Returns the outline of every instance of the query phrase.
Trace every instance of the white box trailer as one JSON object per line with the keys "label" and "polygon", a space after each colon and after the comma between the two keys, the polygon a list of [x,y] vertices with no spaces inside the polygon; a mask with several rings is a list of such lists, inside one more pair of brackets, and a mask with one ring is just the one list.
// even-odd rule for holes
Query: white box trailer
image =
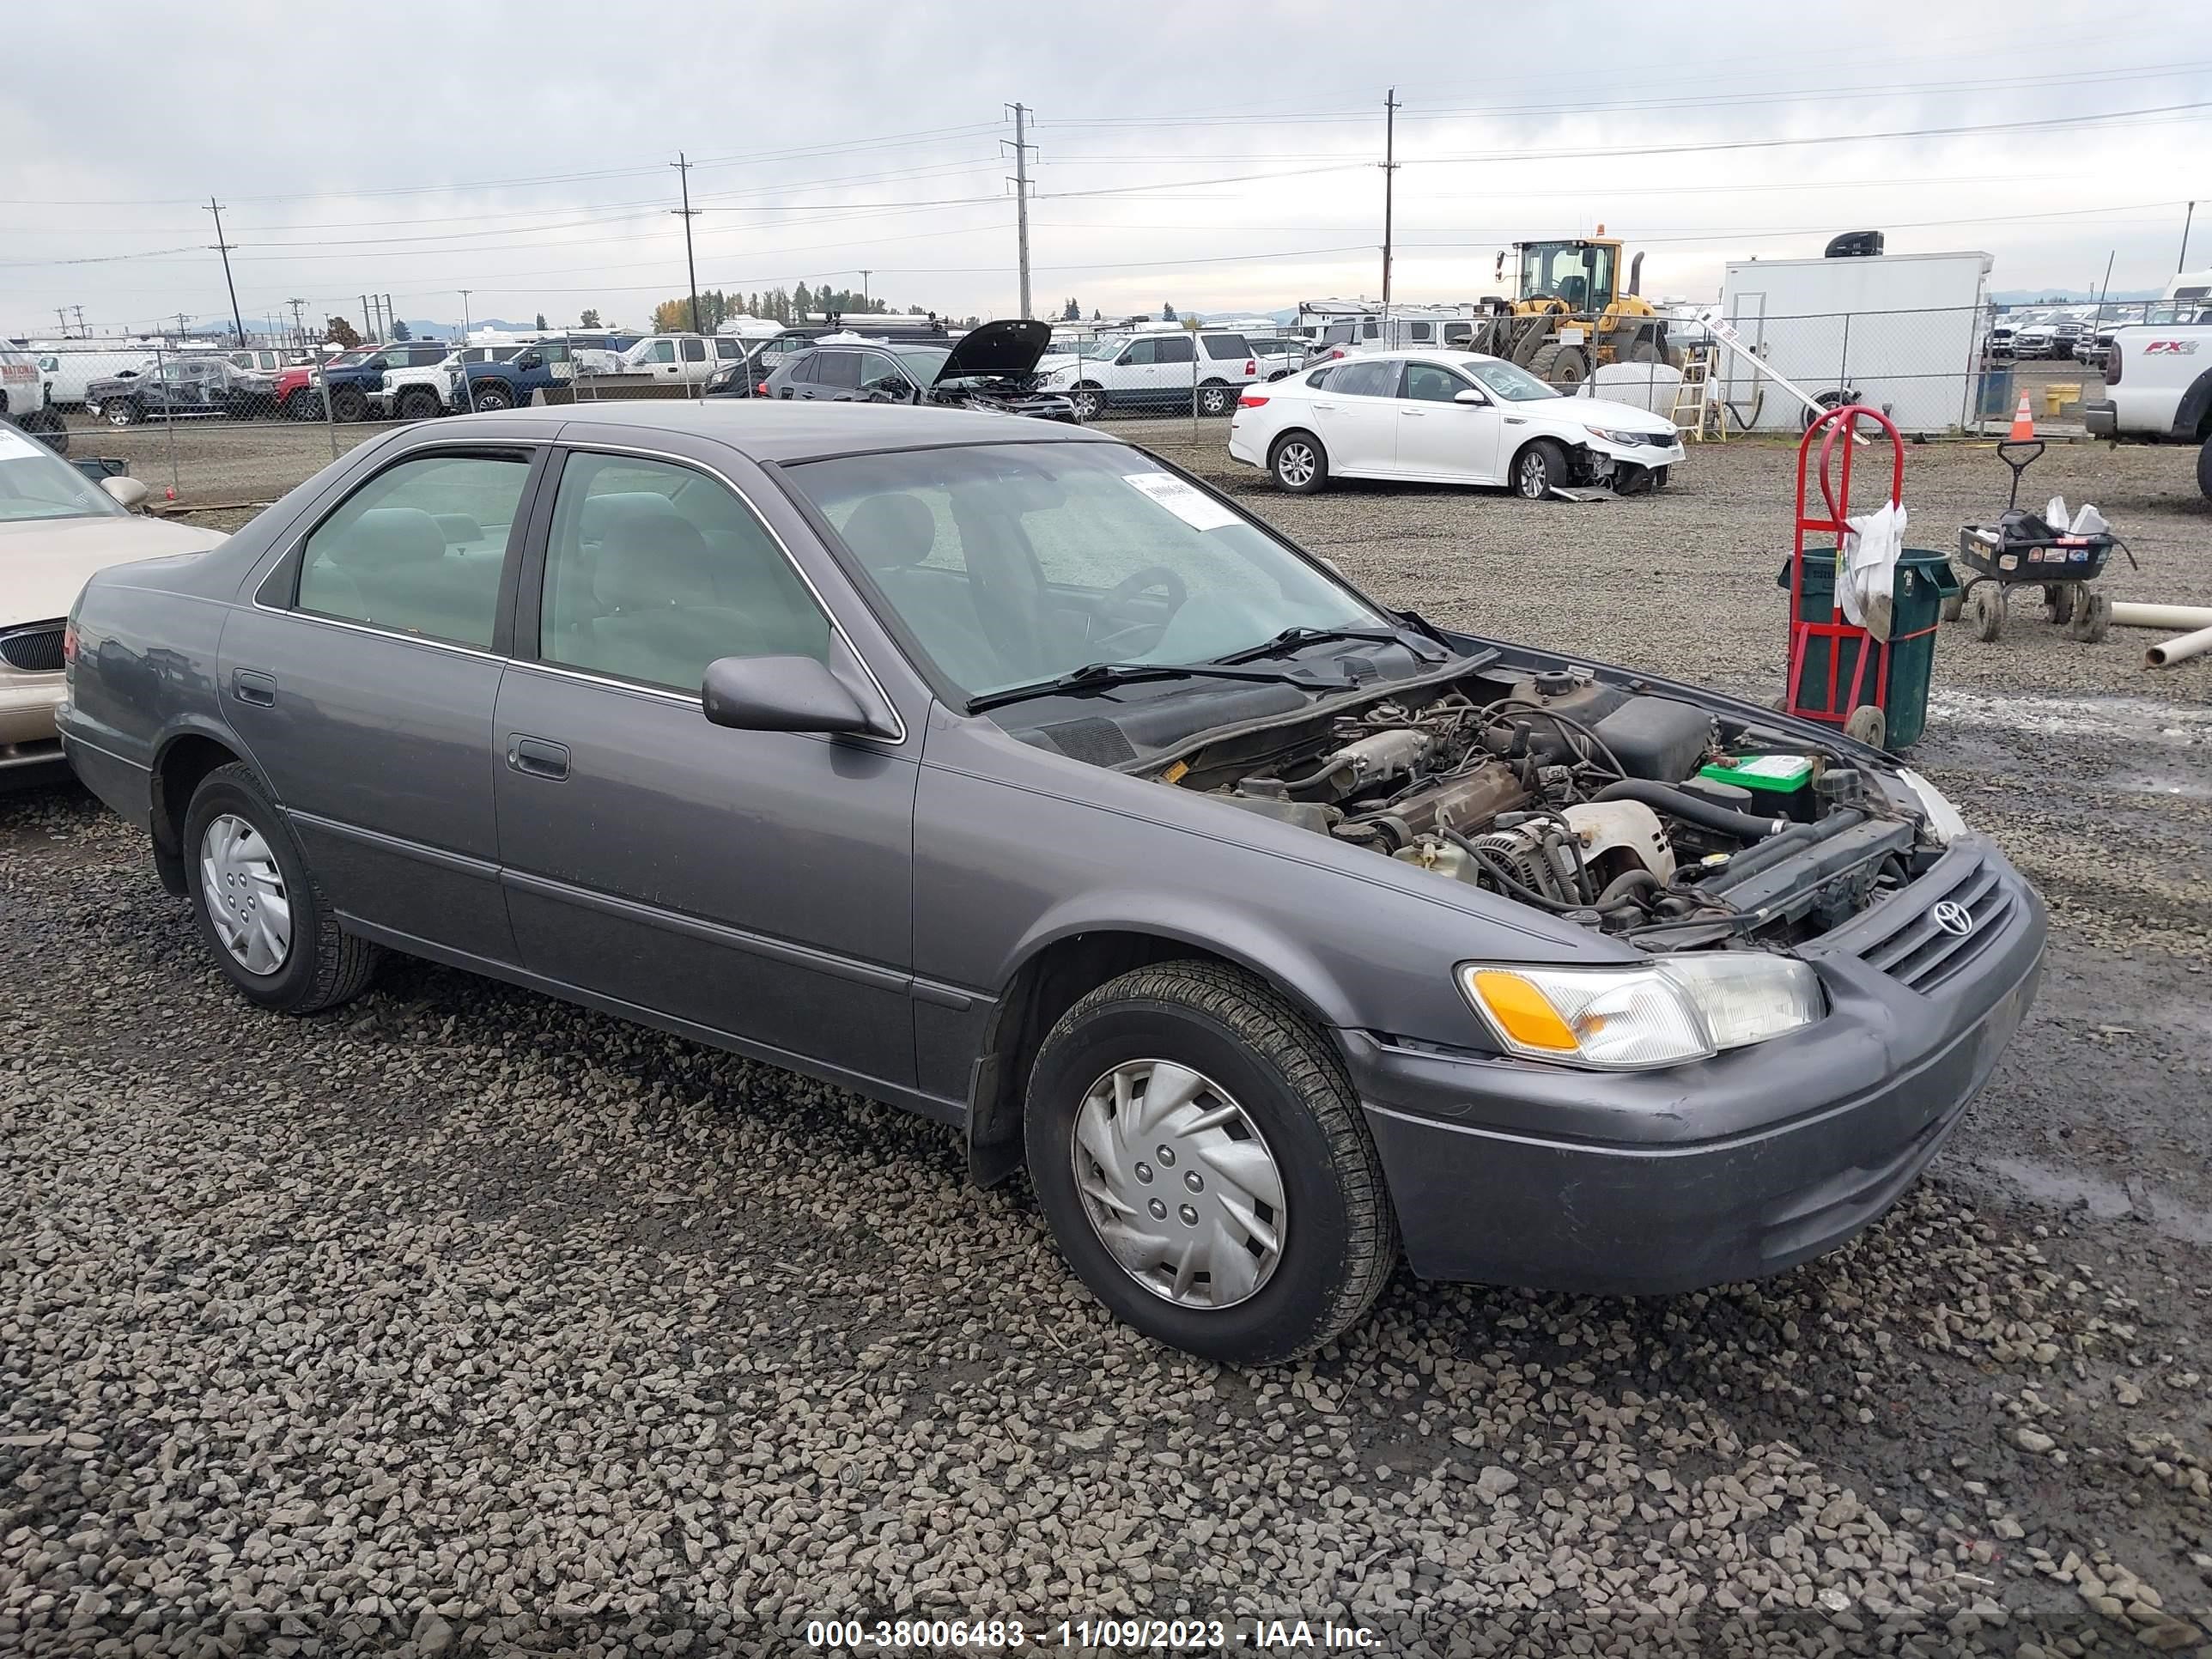
{"label": "white box trailer", "polygon": [[[1721,309],[1724,317],[1771,367],[1825,402],[1845,396],[1882,410],[1906,433],[1938,433],[1970,425],[1979,416],[1990,314],[1986,283],[1994,262],[1986,252],[1731,261],[1725,267]],[[1759,430],[1802,430],[1806,410],[1793,398],[1759,395],[1756,373],[1724,355],[1719,374],[1724,398],[1736,415]]]}

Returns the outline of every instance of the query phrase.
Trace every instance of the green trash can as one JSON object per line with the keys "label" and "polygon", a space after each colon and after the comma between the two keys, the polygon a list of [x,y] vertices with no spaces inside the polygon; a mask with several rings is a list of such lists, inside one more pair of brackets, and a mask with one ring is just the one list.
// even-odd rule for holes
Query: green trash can
{"label": "green trash can", "polygon": [[[1924,731],[1936,645],[1944,599],[1959,594],[1960,586],[1945,552],[1906,549],[1899,556],[1893,588],[1893,618],[1886,675],[1864,699],[1882,708],[1885,724],[1884,747],[1899,753],[1915,743]],[[1802,581],[1802,620],[1817,624],[1844,622],[1834,601],[1837,556],[1832,550],[1809,550]],[[1839,724],[1850,709],[1828,710],[1830,637],[1809,635],[1798,690],[1798,708],[1810,714],[1832,714]],[[1838,697],[1849,697],[1863,641],[1849,638],[1836,641]],[[1791,586],[1791,568],[1785,562],[1777,583],[1786,593]]]}

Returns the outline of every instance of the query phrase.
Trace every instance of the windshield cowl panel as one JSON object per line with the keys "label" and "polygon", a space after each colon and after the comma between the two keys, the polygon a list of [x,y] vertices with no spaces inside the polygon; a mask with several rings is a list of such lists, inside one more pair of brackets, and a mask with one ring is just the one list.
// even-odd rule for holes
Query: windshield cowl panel
{"label": "windshield cowl panel", "polygon": [[[880,453],[787,465],[782,474],[818,508],[851,556],[851,566],[961,702],[1055,680],[1095,664],[1169,666],[1212,663],[1296,629],[1391,629],[1398,625],[1322,568],[1210,492],[1128,446],[1089,441],[1015,443]],[[1112,696],[1157,696],[1159,681],[1113,688]],[[1214,677],[1209,684],[1222,694],[1238,683]],[[1097,687],[1072,694],[1075,701],[1107,694]],[[1186,695],[1194,681],[1167,683]]]}

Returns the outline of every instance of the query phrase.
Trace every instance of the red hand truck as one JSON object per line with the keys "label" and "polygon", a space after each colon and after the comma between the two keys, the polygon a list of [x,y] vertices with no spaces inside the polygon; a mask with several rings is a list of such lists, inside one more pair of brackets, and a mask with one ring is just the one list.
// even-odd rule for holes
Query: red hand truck
{"label": "red hand truck", "polygon": [[[1837,578],[1826,584],[1827,597],[1817,618],[1807,616],[1805,586],[1808,533],[1834,536],[1834,544],[1811,551],[1836,565],[1850,516],[1854,452],[1860,443],[1856,429],[1862,417],[1879,425],[1893,449],[1889,501],[1900,506],[1905,457],[1899,429],[1881,410],[1855,404],[1830,410],[1810,425],[1801,441],[1796,479],[1795,538],[1790,574],[1790,597],[1789,664],[1784,713],[1843,727],[1847,736],[1880,747],[1886,723],[1881,701],[1888,678],[1890,645],[1847,621],[1833,598]],[[1815,439],[1820,440],[1819,480],[1826,517],[1808,514],[1808,473]],[[1841,467],[1832,465],[1841,439]]]}

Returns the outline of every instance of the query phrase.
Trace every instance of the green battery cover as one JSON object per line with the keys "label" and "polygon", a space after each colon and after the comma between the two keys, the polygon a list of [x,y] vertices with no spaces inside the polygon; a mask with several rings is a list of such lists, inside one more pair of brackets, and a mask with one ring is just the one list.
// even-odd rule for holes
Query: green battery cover
{"label": "green battery cover", "polygon": [[1791,793],[1808,787],[1814,769],[1811,757],[1800,755],[1769,755],[1745,757],[1708,764],[1700,769],[1700,777],[1744,788],[1778,793]]}

